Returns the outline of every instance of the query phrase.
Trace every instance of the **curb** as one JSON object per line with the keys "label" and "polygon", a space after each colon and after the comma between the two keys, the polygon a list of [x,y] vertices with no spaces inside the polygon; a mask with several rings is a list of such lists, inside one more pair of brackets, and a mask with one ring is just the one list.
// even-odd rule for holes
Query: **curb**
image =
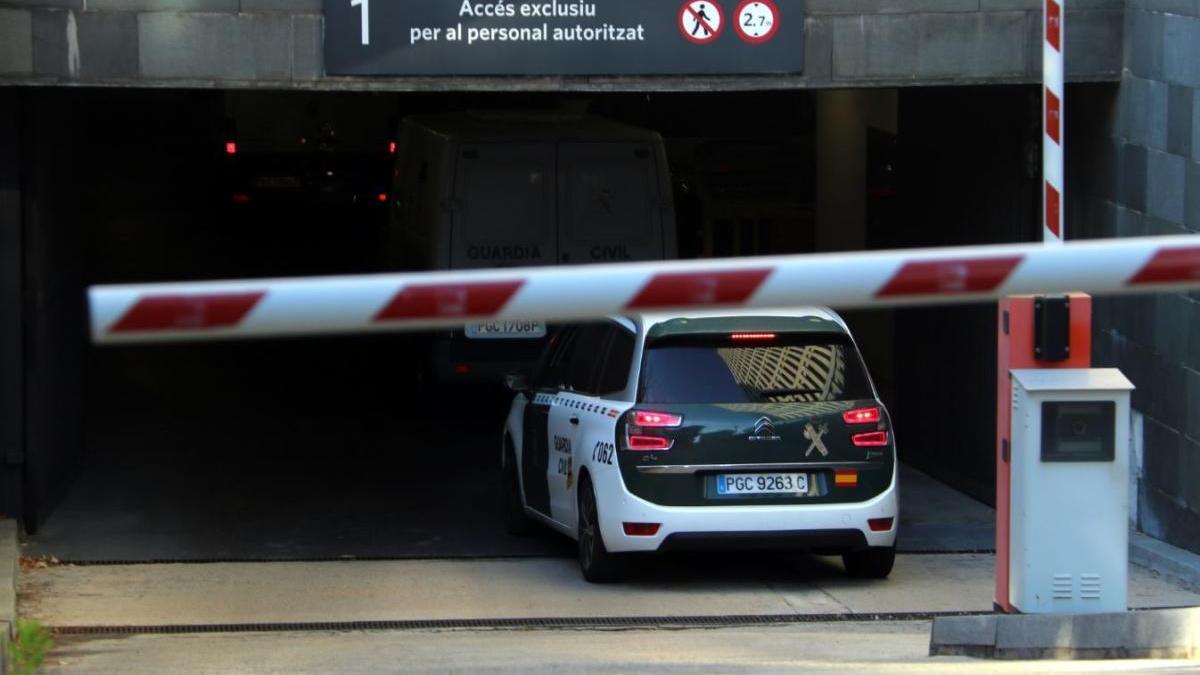
{"label": "curb", "polygon": [[1186,659],[1200,657],[1200,607],[1101,614],[1049,614],[983,615],[934,618],[929,652],[932,657],[949,655],[1001,659]]}
{"label": "curb", "polygon": [[18,539],[18,525],[14,519],[0,519],[0,674],[7,673],[9,646],[16,617],[16,578],[19,562],[20,551]]}
{"label": "curb", "polygon": [[1130,532],[1130,562],[1159,573],[1164,577],[1195,589],[1200,589],[1200,556],[1139,532]]}

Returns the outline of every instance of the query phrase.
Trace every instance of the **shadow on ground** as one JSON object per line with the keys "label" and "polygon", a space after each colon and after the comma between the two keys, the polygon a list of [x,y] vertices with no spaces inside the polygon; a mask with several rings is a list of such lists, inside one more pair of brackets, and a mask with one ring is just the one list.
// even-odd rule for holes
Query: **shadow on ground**
{"label": "shadow on ground", "polygon": [[[26,553],[76,561],[553,556],[573,556],[573,543],[550,532],[518,539],[504,533],[500,518],[499,437],[510,397],[496,388],[443,391],[417,386],[411,364],[418,347],[407,337],[368,337],[94,350],[92,354],[87,446],[63,501],[30,540]],[[902,470],[901,550],[922,551],[974,551],[992,548],[992,510],[913,470]],[[716,557],[689,572],[736,569],[745,559]],[[765,564],[823,564],[772,555],[754,556]],[[639,563],[679,573],[670,556],[662,562]]]}

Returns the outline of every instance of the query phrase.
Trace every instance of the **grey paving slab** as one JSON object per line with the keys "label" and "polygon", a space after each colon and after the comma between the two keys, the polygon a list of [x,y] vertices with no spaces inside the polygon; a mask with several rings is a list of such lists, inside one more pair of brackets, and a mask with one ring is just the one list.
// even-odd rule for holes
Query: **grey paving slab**
{"label": "grey paving slab", "polygon": [[88,79],[132,79],[137,77],[139,70],[137,14],[129,12],[84,12],[76,16],[80,59],[80,74]]}
{"label": "grey paving slab", "polygon": [[[1117,77],[1123,70],[1122,50],[1114,47],[1123,44],[1123,26],[1124,10],[1120,8],[1099,11],[1069,12],[1066,18],[1068,47],[1065,56],[1065,65],[1068,77],[1087,75],[1110,74]],[[1039,19],[1040,11],[1030,15]],[[1040,58],[1033,62],[1040,65]]]}
{"label": "grey paving slab", "polygon": [[1166,17],[1163,44],[1163,79],[1169,82],[1194,87],[1200,87],[1200,19],[1176,15]]}
{"label": "grey paving slab", "polygon": [[292,61],[293,77],[298,80],[314,80],[319,78],[324,74],[323,53],[323,21],[320,16],[310,15],[297,15],[292,17],[293,47],[294,51]]}
{"label": "grey paving slab", "polygon": [[1192,159],[1200,161],[1200,88],[1195,88],[1193,92],[1192,117],[1192,128],[1191,135],[1193,139],[1192,148]]}
{"label": "grey paving slab", "polygon": [[[1141,533],[1131,533],[1131,562],[1152,570],[1166,578],[1195,589],[1200,589],[1200,556]],[[1200,386],[1196,389],[1200,393]]]}
{"label": "grey paving slab", "polygon": [[1185,188],[1184,223],[1193,231],[1200,230],[1200,162],[1188,161],[1185,167]]}
{"label": "grey paving slab", "polygon": [[1182,223],[1184,215],[1185,177],[1186,164],[1188,160],[1181,156],[1165,152],[1151,151],[1147,155],[1147,210],[1152,215],[1176,223]]}
{"label": "grey paving slab", "polygon": [[254,48],[254,15],[174,12],[147,12],[138,14],[139,69],[142,76],[152,78],[209,78],[252,79],[255,75]]}
{"label": "grey paving slab", "polygon": [[1190,87],[1179,85],[1171,85],[1168,92],[1167,137],[1167,149],[1170,153],[1190,158],[1192,152],[1194,111],[1193,112],[1196,90]]}
{"label": "grey paving slab", "polygon": [[[848,579],[837,558],[770,556],[665,557],[636,564],[623,582],[598,586],[584,582],[574,561],[558,559],[427,561],[355,561],[319,563],[239,563],[108,566],[62,566],[24,571],[19,578],[20,612],[51,625],[152,625],[590,616],[705,616],[735,614],[858,614],[961,611],[990,612],[994,565],[992,555],[902,555],[890,578],[879,582]],[[1200,594],[1133,566],[1130,603],[1134,608],[1200,604]]]}
{"label": "grey paving slab", "polygon": [[930,649],[931,654],[965,654],[984,658],[1025,659],[1141,658],[1186,659],[1200,657],[1196,626],[1200,621],[1200,608],[1181,608],[1117,613],[996,615],[981,617],[938,617],[934,619]]}
{"label": "grey paving slab", "polygon": [[74,12],[59,9],[36,11],[33,16],[33,63],[35,74],[58,77],[66,77],[77,71],[78,61],[76,28]]}
{"label": "grey paving slab", "polygon": [[0,622],[12,622],[16,615],[16,590],[18,567],[18,560],[20,552],[18,542],[18,526],[15,520],[5,518],[0,520]]}
{"label": "grey paving slab", "polygon": [[898,546],[901,551],[922,552],[952,551],[957,552],[994,550],[995,540],[994,527],[995,513],[992,508],[906,465],[900,465],[901,515]]}
{"label": "grey paving slab", "polygon": [[138,636],[96,640],[60,639],[45,673],[196,673],[219,672],[258,673],[369,673],[402,671],[408,673],[841,673],[988,673],[1185,672],[1200,666],[1200,662],[1138,660],[1134,661],[1046,662],[981,661],[964,657],[928,657],[929,623],[852,622],[846,623],[680,631],[516,631],[309,633],[163,636]]}
{"label": "grey paving slab", "polygon": [[29,10],[19,9],[0,8],[0,74],[30,74],[33,68],[32,25],[32,15]]}

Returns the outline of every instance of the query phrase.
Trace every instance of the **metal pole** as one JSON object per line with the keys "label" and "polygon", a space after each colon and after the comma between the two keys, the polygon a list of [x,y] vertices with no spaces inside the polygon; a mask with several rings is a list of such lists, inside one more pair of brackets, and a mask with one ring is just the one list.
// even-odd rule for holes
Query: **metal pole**
{"label": "metal pole", "polygon": [[1047,245],[1061,244],[1065,237],[1064,216],[1065,184],[1064,161],[1065,125],[1065,82],[1064,53],[1065,35],[1064,8],[1060,0],[1044,0],[1044,42],[1043,47],[1044,113],[1043,164],[1044,189],[1043,238]]}

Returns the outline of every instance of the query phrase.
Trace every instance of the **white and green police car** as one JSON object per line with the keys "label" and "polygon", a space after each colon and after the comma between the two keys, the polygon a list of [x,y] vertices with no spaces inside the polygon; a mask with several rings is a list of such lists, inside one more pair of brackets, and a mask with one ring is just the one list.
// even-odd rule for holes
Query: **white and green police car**
{"label": "white and green police car", "polygon": [[880,401],[845,323],[830,309],[808,308],[786,312],[660,314],[622,317],[561,327],[553,334],[535,372],[510,376],[508,385],[517,392],[507,418],[503,439],[506,526],[514,533],[523,533],[535,520],[576,539],[583,576],[593,582],[617,576],[624,553],[693,549],[773,547],[842,555],[848,574],[859,577],[886,578],[894,562],[897,518],[896,453],[888,412]]}

